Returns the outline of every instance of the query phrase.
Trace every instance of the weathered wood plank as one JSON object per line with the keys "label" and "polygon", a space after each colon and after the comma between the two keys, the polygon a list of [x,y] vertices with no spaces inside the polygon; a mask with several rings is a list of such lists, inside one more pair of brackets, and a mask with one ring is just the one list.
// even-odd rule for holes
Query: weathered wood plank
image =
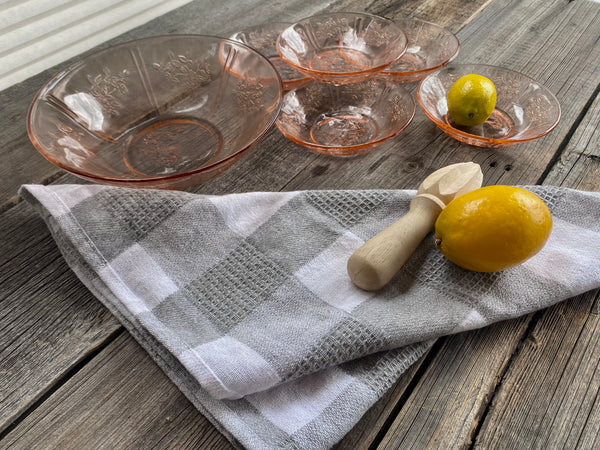
{"label": "weathered wood plank", "polygon": [[403,2],[402,5],[393,4],[387,5],[378,2],[373,2],[369,9],[370,13],[381,15],[390,19],[415,18],[435,23],[456,32],[462,28],[481,12],[492,0],[477,0],[466,2],[459,2],[448,0],[441,1],[437,0],[425,0],[417,1],[412,0]]}
{"label": "weathered wood plank", "polygon": [[589,108],[583,112],[581,121],[565,148],[557,158],[555,163],[544,178],[543,183],[549,185],[562,185],[584,190],[599,191],[598,181],[600,177],[600,129],[598,125],[600,121],[600,84],[589,104]]}
{"label": "weathered wood plank", "polygon": [[[503,447],[537,448],[594,448],[581,445],[582,441],[592,442],[597,439],[600,426],[598,420],[599,406],[597,399],[600,388],[600,319],[597,314],[589,314],[598,293],[592,292],[556,306],[545,312],[524,341],[502,381],[475,443],[475,448],[483,449]],[[596,420],[589,420],[593,412]]]}
{"label": "weathered wood plank", "polygon": [[465,447],[473,434],[479,419],[494,391],[499,376],[505,368],[527,327],[529,317],[526,317],[472,332],[460,334],[443,340],[443,344],[409,398],[400,410],[378,447],[382,449],[411,448],[434,448],[445,449]]}
{"label": "weathered wood plank", "polygon": [[[51,389],[53,385],[75,367],[91,355],[116,332],[122,329],[119,323],[81,283],[62,258],[43,221],[32,209],[23,204],[4,213],[0,222],[0,239],[4,251],[0,253],[0,331],[0,426],[1,431]],[[16,229],[27,230],[27,233],[15,233]]]}
{"label": "weathered wood plank", "polygon": [[47,448],[192,448],[231,449],[231,444],[193,406],[177,389],[128,333],[123,333],[105,348],[87,365],[54,393],[8,434],[2,442],[2,446],[18,449]]}

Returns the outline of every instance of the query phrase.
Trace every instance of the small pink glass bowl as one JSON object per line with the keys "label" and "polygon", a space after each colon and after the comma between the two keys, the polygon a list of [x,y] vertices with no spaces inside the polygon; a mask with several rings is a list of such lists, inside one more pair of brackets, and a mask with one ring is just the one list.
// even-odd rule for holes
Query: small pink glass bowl
{"label": "small pink glass bowl", "polygon": [[388,19],[363,13],[331,13],[309,17],[292,24],[281,33],[277,41],[277,50],[283,60],[310,78],[326,83],[343,84],[360,81],[377,74],[400,58],[405,52],[407,45],[406,35],[400,27]]}
{"label": "small pink glass bowl", "polygon": [[[498,148],[536,139],[547,134],[555,128],[560,121],[561,111],[558,100],[546,87],[521,73],[500,67],[488,65],[452,65],[430,75],[421,81],[417,90],[417,100],[425,115],[447,134],[460,141],[474,146]],[[465,74],[478,74],[488,78],[494,83],[497,93],[496,107],[484,124],[474,127],[464,127],[456,125],[448,115],[447,94],[453,83]]]}
{"label": "small pink glass bowl", "polygon": [[231,35],[230,39],[241,42],[253,48],[268,58],[278,71],[282,79],[284,89],[288,90],[307,80],[308,77],[282,60],[277,51],[276,46],[276,42],[278,37],[282,31],[289,27],[292,23],[282,22],[272,22],[248,28]]}
{"label": "small pink glass bowl", "polygon": [[460,46],[457,37],[450,31],[438,25],[417,19],[407,19],[405,20],[395,20],[396,24],[404,31],[408,39],[408,47],[403,56],[395,63],[383,71],[384,75],[391,77],[397,82],[409,83],[421,80],[431,73],[440,69],[454,60],[459,52]]}
{"label": "small pink glass bowl", "polygon": [[299,88],[287,92],[284,97],[282,109],[276,124],[284,136],[314,152],[337,156],[351,156],[367,152],[402,132],[411,122],[414,116],[416,107],[411,95],[402,85],[385,78],[371,78],[364,81],[350,84],[338,85],[313,81]]}
{"label": "small pink glass bowl", "polygon": [[29,136],[36,149],[53,164],[82,178],[101,183],[131,187],[179,189],[202,183],[226,170],[242,155],[255,145],[271,128],[280,110],[283,94],[281,79],[273,65],[257,51],[241,43],[217,37],[194,35],[170,35],[146,38],[117,45],[90,55],[57,74],[43,86],[34,99],[29,111],[27,127]]}

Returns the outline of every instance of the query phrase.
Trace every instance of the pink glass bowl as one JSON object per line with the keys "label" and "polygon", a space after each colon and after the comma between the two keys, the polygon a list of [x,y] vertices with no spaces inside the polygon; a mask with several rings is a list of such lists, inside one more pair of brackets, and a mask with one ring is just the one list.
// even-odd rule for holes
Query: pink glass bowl
{"label": "pink glass bowl", "polygon": [[389,66],[401,57],[406,50],[407,38],[401,28],[392,21],[373,15],[358,13],[332,13],[309,17],[295,23],[283,31],[277,41],[277,50],[284,61],[309,77],[325,83],[342,84],[360,81],[376,74]]}
{"label": "pink glass bowl", "polygon": [[229,38],[243,43],[253,48],[268,58],[278,71],[282,79],[284,89],[288,90],[308,79],[308,77],[282,60],[277,51],[276,46],[276,41],[281,32],[292,24],[285,22],[272,22],[248,28],[234,34]]}
{"label": "pink glass bowl", "polygon": [[399,84],[384,78],[372,78],[354,84],[336,85],[314,81],[286,93],[280,115],[275,123],[284,136],[314,152],[337,156],[350,156],[367,152],[402,132],[411,122],[415,113],[415,104],[410,93]]}
{"label": "pink glass bowl", "polygon": [[[440,128],[447,134],[460,141],[471,145],[493,148],[507,146],[539,138],[547,134],[558,125],[561,115],[561,110],[557,99],[547,88],[534,80],[518,72],[496,66],[484,65],[452,65],[430,75],[421,81],[417,90],[417,100],[424,113]],[[488,78],[494,83],[497,93],[496,107],[485,123],[475,127],[464,127],[456,125],[448,115],[447,93],[456,80],[464,75],[472,73],[478,74]]]}
{"label": "pink glass bowl", "polygon": [[457,37],[450,31],[435,24],[416,19],[408,19],[404,20],[395,20],[396,24],[404,31],[408,39],[408,47],[403,56],[391,66],[384,70],[383,74],[393,78],[396,82],[408,83],[418,81],[445,66],[455,59],[459,52],[460,46]]}
{"label": "pink glass bowl", "polygon": [[201,183],[223,172],[260,140],[271,127],[280,110],[283,93],[281,79],[272,64],[258,52],[241,43],[216,37],[195,35],[170,35],[146,38],[117,45],[90,55],[54,76],[37,94],[30,108],[27,127],[30,139],[39,152],[53,164],[82,178],[101,183],[133,187],[164,188],[182,188]]}

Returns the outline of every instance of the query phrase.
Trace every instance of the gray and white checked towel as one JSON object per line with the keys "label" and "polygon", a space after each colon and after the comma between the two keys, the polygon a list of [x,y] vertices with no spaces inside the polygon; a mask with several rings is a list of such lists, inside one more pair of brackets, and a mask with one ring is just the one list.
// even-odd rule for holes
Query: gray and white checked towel
{"label": "gray and white checked towel", "polygon": [[547,202],[554,216],[554,229],[545,249],[526,263],[504,272],[487,274],[468,272],[450,263],[434,248],[433,239],[426,239],[391,283],[379,292],[365,292],[354,287],[346,273],[346,260],[363,242],[406,213],[415,191],[316,191],[232,194],[224,196],[205,196],[182,192],[128,189],[95,185],[22,186],[21,194],[41,213],[70,266],[87,286],[114,313],[182,391],[231,441],[251,449],[286,448],[315,449],[329,447],[341,439],[407,368],[427,350],[435,338],[526,314],[600,286],[600,194],[552,187],[529,187]]}

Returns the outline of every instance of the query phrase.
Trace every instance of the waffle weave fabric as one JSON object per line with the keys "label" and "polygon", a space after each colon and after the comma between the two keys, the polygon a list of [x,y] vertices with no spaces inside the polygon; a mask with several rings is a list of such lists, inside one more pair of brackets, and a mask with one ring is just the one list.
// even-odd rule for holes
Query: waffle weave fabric
{"label": "waffle weave fabric", "polygon": [[379,292],[365,292],[353,286],[346,272],[346,260],[362,243],[406,213],[415,191],[388,190],[264,192],[211,196],[172,191],[140,190],[94,185],[24,186],[20,192],[45,220],[67,262],[81,280],[124,325],[194,405],[236,444],[249,448],[328,448],[342,438],[412,363],[422,356],[438,337],[473,329],[538,310],[600,286],[600,194],[553,187],[527,186],[550,206],[555,226],[549,241],[538,255],[519,266],[500,273],[471,273],[450,263],[434,247],[432,238],[425,239],[391,283]]}

